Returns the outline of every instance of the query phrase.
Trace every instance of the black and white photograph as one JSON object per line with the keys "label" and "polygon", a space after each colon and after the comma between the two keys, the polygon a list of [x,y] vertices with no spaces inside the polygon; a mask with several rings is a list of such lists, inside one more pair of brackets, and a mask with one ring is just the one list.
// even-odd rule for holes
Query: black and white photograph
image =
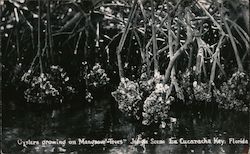
{"label": "black and white photograph", "polygon": [[250,53],[249,0],[0,0],[0,68],[1,148],[1,154],[250,154],[249,140],[250,128],[250,116],[249,112],[250,96]]}

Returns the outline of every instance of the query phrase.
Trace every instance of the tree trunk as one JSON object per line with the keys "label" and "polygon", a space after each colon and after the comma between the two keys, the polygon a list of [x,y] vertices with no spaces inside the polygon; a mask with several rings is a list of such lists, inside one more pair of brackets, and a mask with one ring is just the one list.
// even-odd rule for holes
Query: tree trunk
{"label": "tree trunk", "polygon": [[47,0],[47,24],[48,22],[47,26],[48,40],[48,48],[51,60],[52,65],[54,62],[53,46],[52,34],[51,29],[51,24],[50,13],[51,15],[50,10],[50,0]]}
{"label": "tree trunk", "polygon": [[217,54],[213,55],[216,57],[214,57],[211,71],[209,85],[209,91],[211,91],[211,90],[215,76],[216,69],[217,59],[219,58],[218,55],[220,51],[220,48],[223,42],[224,36],[221,36],[221,37],[216,48],[215,53]]}
{"label": "tree trunk", "polygon": [[121,79],[124,77],[123,65],[122,64],[121,52],[127,36],[129,31],[129,29],[132,24],[132,20],[134,17],[137,7],[137,0],[135,0],[130,13],[128,19],[128,21],[126,25],[125,30],[123,33],[120,41],[116,51],[117,57],[118,67],[120,80]]}
{"label": "tree trunk", "polygon": [[230,28],[225,18],[228,18],[226,17],[224,18],[223,18],[225,26],[229,36],[234,52],[236,60],[238,67],[238,71],[242,72],[244,71],[243,67],[239,54],[237,47],[237,46],[234,40],[234,36],[233,36]]}
{"label": "tree trunk", "polygon": [[154,0],[151,0],[151,8],[152,24],[152,33],[153,43],[152,41],[153,47],[153,52],[154,68],[154,74],[158,73],[159,69],[158,63],[157,52],[157,43],[156,38],[155,23],[154,4]]}
{"label": "tree trunk", "polygon": [[177,58],[183,53],[183,51],[187,49],[189,44],[192,42],[192,38],[191,23],[191,16],[188,8],[185,8],[187,24],[186,27],[187,33],[186,31],[187,35],[187,38],[185,44],[179,48],[177,52],[174,54],[172,58],[171,57],[167,68],[165,72],[164,82],[166,83],[168,81],[171,74],[171,71],[175,63]]}
{"label": "tree trunk", "polygon": [[42,19],[41,14],[41,1],[39,0],[38,3],[39,8],[38,11],[38,51],[37,49],[39,60],[40,72],[42,75],[43,71],[42,62],[41,45],[41,17]]}

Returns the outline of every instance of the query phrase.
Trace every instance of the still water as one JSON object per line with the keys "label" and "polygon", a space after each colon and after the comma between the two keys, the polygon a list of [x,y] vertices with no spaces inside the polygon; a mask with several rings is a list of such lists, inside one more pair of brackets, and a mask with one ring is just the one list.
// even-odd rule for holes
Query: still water
{"label": "still water", "polygon": [[[183,105],[177,105],[172,107],[171,117],[177,120],[168,123],[165,128],[159,128],[159,126],[151,126],[147,127],[123,116],[116,108],[114,100],[99,100],[91,104],[77,105],[75,107],[63,108],[52,111],[42,108],[36,109],[29,107],[22,110],[8,110],[4,111],[3,122],[3,144],[2,148],[4,153],[35,153],[33,154],[52,153],[88,154],[137,154],[141,153],[150,154],[181,154],[190,153],[207,154],[205,153],[232,154],[247,153],[249,149],[248,144],[228,144],[234,140],[242,139],[249,140],[249,117],[247,113],[219,110],[213,107],[202,104],[189,106]],[[200,142],[195,144],[192,142]]]}

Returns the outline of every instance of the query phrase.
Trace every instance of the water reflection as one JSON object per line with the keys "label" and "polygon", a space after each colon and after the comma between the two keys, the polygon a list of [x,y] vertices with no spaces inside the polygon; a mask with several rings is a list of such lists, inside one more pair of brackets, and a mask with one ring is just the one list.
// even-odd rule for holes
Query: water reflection
{"label": "water reflection", "polygon": [[[3,139],[3,151],[7,153],[70,153],[74,154],[83,153],[94,153],[131,154],[143,153],[154,154],[165,154],[199,153],[203,154],[210,153],[234,153],[238,154],[248,150],[248,145],[223,145],[203,144],[201,145],[169,144],[169,138],[173,138],[179,141],[180,138],[196,140],[206,138],[211,140],[214,136],[227,141],[229,137],[248,139],[249,132],[248,123],[248,115],[244,113],[215,110],[215,109],[210,110],[199,107],[189,107],[185,106],[173,108],[172,116],[177,118],[177,122],[173,124],[170,123],[168,127],[159,129],[159,127],[152,126],[150,127],[144,127],[126,118],[113,106],[115,102],[107,100],[103,100],[91,105],[79,106],[75,108],[65,109],[52,112],[44,111],[35,112],[29,111],[24,112],[22,111],[6,111],[4,116]],[[17,139],[28,140],[28,139],[41,141],[45,139],[50,140],[78,140],[79,137],[88,140],[94,139],[98,140],[111,139],[118,140],[122,139],[123,144],[115,144],[97,145],[72,145],[66,144],[65,146],[61,145],[44,145],[40,144],[36,145],[32,145],[25,147],[17,144]],[[134,142],[135,144],[130,144],[132,140],[142,141],[143,139],[149,141],[149,143],[141,142]],[[154,140],[155,144],[149,144]]]}

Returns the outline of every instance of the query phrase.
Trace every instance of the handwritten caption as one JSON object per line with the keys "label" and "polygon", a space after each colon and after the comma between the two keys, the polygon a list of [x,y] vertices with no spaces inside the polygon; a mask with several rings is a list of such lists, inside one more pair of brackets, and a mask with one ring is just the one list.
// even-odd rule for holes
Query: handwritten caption
{"label": "handwritten caption", "polygon": [[216,137],[214,137],[210,139],[206,138],[198,139],[189,139],[181,138],[177,139],[173,137],[170,138],[166,140],[160,140],[152,138],[148,139],[144,139],[132,138],[130,142],[126,139],[119,139],[119,140],[111,138],[101,139],[103,140],[91,139],[82,138],[72,139],[58,139],[50,140],[46,139],[42,140],[33,140],[29,139],[27,140],[19,139],[17,140],[17,144],[24,147],[30,146],[41,145],[57,145],[61,146],[72,145],[88,145],[92,146],[97,145],[120,145],[124,144],[141,145],[145,145],[149,144],[153,145],[166,144],[174,145],[179,144],[183,145],[192,144],[212,144],[216,145],[237,144],[249,144],[248,139],[242,138],[232,138],[224,139]]}

